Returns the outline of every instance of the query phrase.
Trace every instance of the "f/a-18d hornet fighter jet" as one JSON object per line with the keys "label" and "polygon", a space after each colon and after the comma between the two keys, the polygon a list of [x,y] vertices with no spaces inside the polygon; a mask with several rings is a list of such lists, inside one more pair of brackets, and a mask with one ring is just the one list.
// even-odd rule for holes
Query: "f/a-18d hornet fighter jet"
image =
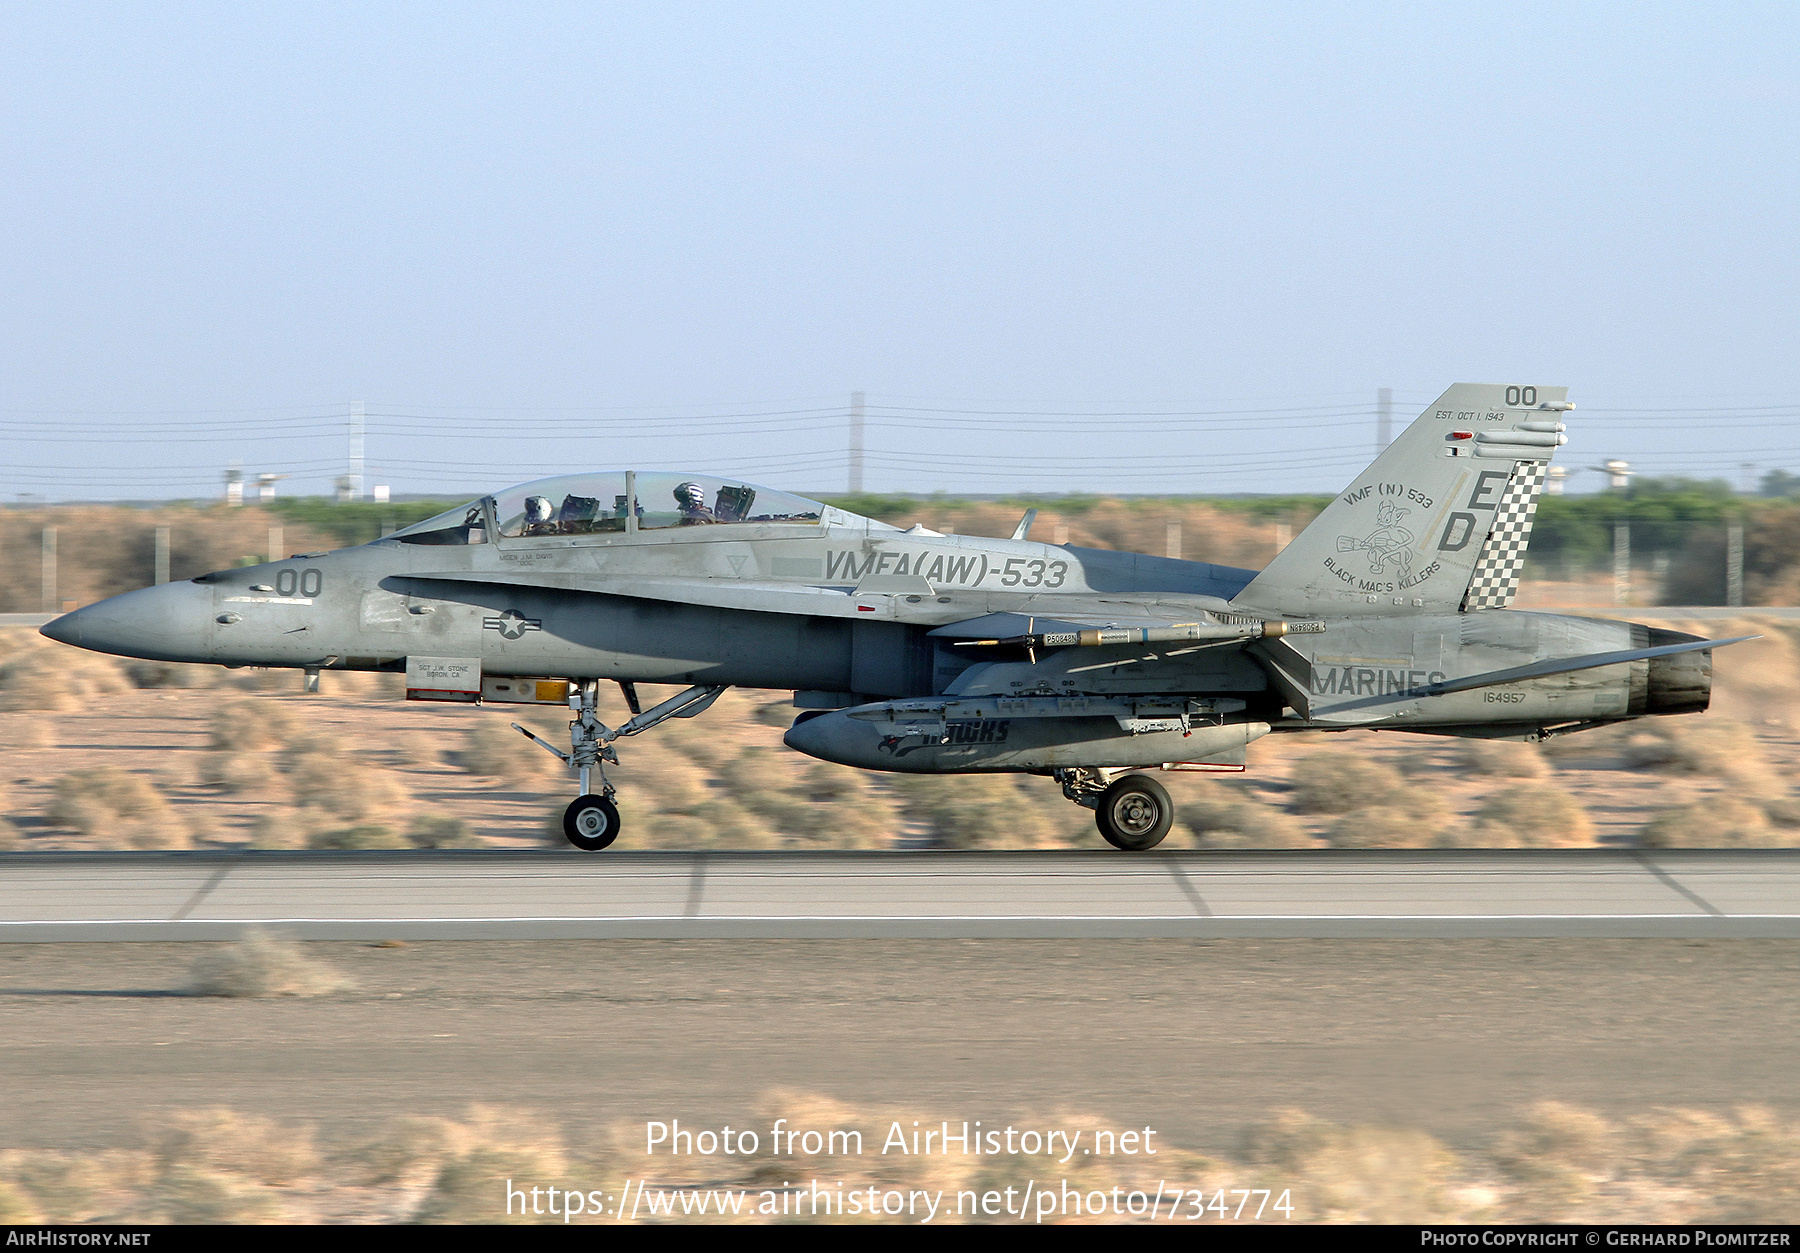
{"label": "f/a-18d hornet fighter jet", "polygon": [[[1174,809],[1156,770],[1243,770],[1247,745],[1265,735],[1365,728],[1528,741],[1647,715],[1702,711],[1710,701],[1711,650],[1726,643],[1629,623],[1511,610],[1540,489],[1565,429],[1566,387],[1457,384],[1429,407],[1263,571],[1031,541],[1029,511],[1006,540],[898,528],[810,500],[709,475],[620,471],[552,477],[504,490],[359,547],[295,557],[127,593],[57,618],[43,634],[83,648],[157,660],[303,669],[312,688],[321,669],[404,671],[409,699],[565,704],[575,713],[568,752],[532,735],[578,774],[581,792],[564,814],[566,837],[583,850],[610,846],[621,827],[605,767],[617,763],[615,741],[706,710],[729,685],[791,690],[798,712],[785,744],[820,759],[876,770],[919,773],[1020,772],[1051,777],[1118,849],[1150,849],[1169,831]],[[611,728],[596,716],[599,683],[619,683],[633,716]],[[638,683],[687,685],[677,696],[643,709]]]}

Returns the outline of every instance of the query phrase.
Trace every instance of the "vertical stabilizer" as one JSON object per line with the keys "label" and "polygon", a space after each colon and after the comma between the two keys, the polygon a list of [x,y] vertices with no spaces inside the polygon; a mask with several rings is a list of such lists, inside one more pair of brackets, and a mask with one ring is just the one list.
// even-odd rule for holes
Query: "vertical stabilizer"
{"label": "vertical stabilizer", "polygon": [[1567,440],[1561,418],[1568,408],[1566,388],[1492,384],[1455,384],[1427,409],[1234,599],[1242,607],[1308,616],[1506,608],[1516,591],[1538,499],[1553,452]]}

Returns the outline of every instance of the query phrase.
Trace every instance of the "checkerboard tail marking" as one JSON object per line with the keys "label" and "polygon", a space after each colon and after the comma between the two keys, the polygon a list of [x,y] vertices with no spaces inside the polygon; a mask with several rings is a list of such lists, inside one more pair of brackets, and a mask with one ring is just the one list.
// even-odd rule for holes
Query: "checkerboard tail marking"
{"label": "checkerboard tail marking", "polygon": [[1474,566],[1470,582],[1461,606],[1463,611],[1507,608],[1516,595],[1540,493],[1547,476],[1548,462],[1518,461],[1497,506],[1494,522]]}

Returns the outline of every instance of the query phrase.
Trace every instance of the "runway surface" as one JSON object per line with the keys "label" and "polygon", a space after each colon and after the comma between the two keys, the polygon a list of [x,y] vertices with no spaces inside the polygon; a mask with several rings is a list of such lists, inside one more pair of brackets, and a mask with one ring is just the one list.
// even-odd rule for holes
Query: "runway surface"
{"label": "runway surface", "polygon": [[261,925],[307,940],[381,940],[1069,938],[1800,938],[1800,850],[1668,851],[1591,850],[1190,852],[744,853],[555,852],[16,854],[0,856],[0,940],[29,942],[221,940]]}

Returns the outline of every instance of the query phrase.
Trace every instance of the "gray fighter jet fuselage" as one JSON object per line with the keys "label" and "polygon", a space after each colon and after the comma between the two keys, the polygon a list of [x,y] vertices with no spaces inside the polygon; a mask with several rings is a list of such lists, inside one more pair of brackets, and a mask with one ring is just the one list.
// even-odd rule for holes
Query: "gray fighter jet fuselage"
{"label": "gray fighter jet fuselage", "polygon": [[[612,743],[672,716],[696,716],[727,686],[791,690],[801,711],[784,742],[821,759],[880,770],[927,773],[1021,771],[1054,776],[1119,848],[1152,847],[1168,829],[1174,808],[1147,769],[1243,769],[1246,745],[1267,733],[1368,728],[1529,740],[1637,716],[1705,709],[1715,642],[1623,622],[1510,610],[1539,489],[1562,434],[1566,389],[1458,384],[1422,415],[1263,572],[1028,540],[1029,514],[1011,540],[896,528],[812,501],[714,476],[624,472],[541,479],[479,500],[367,545],[223,571],[118,596],[56,619],[43,633],[80,648],[167,661],[301,669],[404,670],[411,699],[568,704],[576,711],[569,752],[545,744],[581,775],[564,827],[578,847],[606,847],[619,830],[604,765],[617,760]],[[635,717],[610,729],[595,714],[598,682],[622,684]],[[681,695],[640,712],[637,683],[684,685]]]}

